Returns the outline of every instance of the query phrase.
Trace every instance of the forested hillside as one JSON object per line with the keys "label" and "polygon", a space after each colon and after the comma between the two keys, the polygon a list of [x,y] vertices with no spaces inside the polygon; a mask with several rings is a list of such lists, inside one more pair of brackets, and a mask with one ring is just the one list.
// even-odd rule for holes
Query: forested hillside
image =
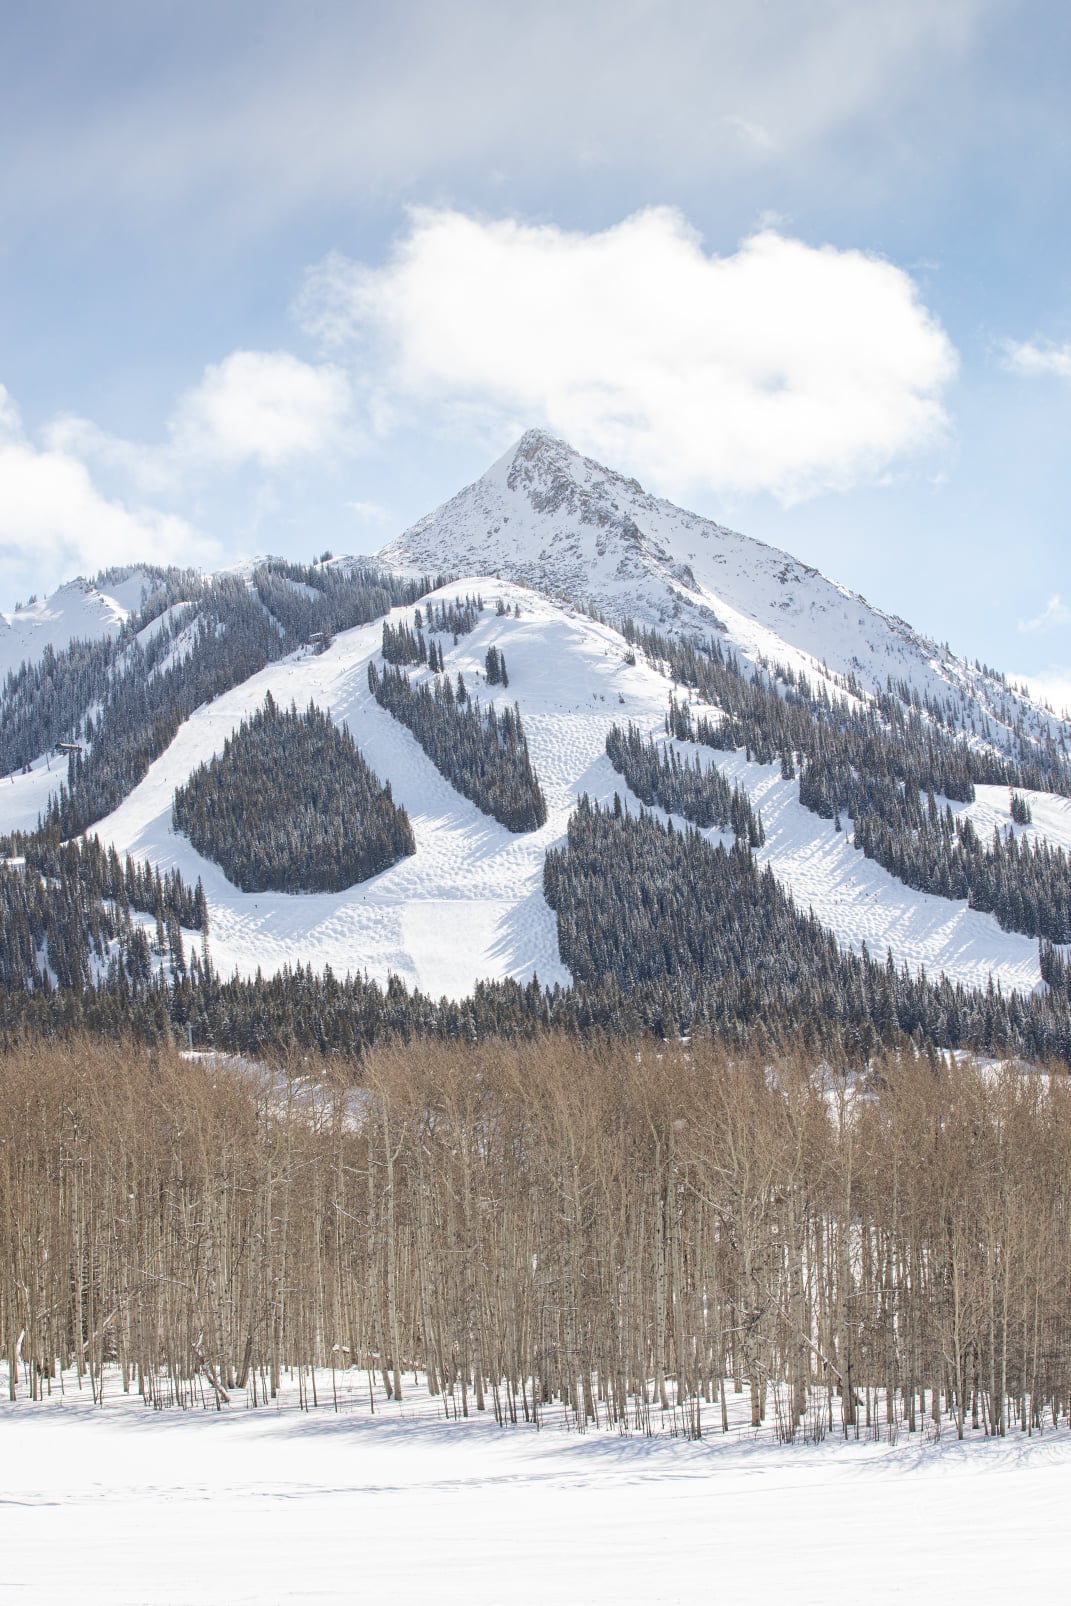
{"label": "forested hillside", "polygon": [[625,731],[615,724],[606,738],[607,755],[632,792],[646,805],[656,804],[702,828],[731,829],[738,840],[750,847],[761,846],[765,839],[761,821],[739,786],[731,786],[716,768],[682,760],[674,748],[660,749],[651,737],[645,738],[631,722]]}
{"label": "forested hillside", "polygon": [[[187,973],[188,952],[182,928],[206,932],[207,918],[202,886],[190,890],[175,871],[164,876],[129,859],[122,865],[114,851],[106,852],[95,838],[62,844],[37,837],[5,844],[23,850],[15,859],[0,860],[0,1001],[0,1011],[9,1023],[21,1013],[14,999],[41,1006],[48,1021],[58,999],[93,995],[98,986],[117,1000],[117,1019],[130,1026],[138,997],[151,995],[157,1004],[150,1036],[159,1031],[167,1017],[166,994],[153,985],[162,972],[181,980]],[[151,922],[135,920],[135,912],[151,917]],[[58,1019],[66,1012],[60,1002]]]}
{"label": "forested hillside", "polygon": [[[271,976],[221,978],[200,950],[181,958],[177,916],[201,901],[175,877],[166,883],[132,870],[127,877],[98,849],[63,848],[60,879],[19,870],[0,871],[7,924],[27,931],[0,989],[0,1042],[15,1042],[24,1032],[131,1031],[151,1042],[177,1034],[200,1046],[254,1054],[312,1047],[327,1052],[360,1053],[375,1045],[421,1038],[470,1041],[538,1037],[552,1028],[592,1041],[640,1032],[672,1040],[681,1035],[833,1056],[840,1063],[863,1065],[883,1045],[935,1046],[1071,1063],[1071,972],[1056,949],[1042,951],[1049,988],[1032,996],[973,989],[912,975],[887,961],[844,954],[813,917],[801,915],[768,870],[760,872],[746,847],[714,847],[691,827],[684,832],[582,802],[570,826],[568,846],[547,855],[546,887],[557,916],[561,949],[576,979],[568,989],[507,981],[481,983],[467,999],[432,999],[393,978],[384,988],[356,971],[344,977],[298,965]],[[156,948],[176,950],[177,963],[145,967],[143,941],[123,912],[121,887],[129,879],[157,904]],[[64,960],[47,979],[38,952],[52,932]],[[106,945],[121,938],[114,958]]]}
{"label": "forested hillside", "polygon": [[723,751],[742,748],[760,764],[779,759],[784,778],[798,777],[799,802],[821,818],[852,820],[856,845],[909,887],[951,899],[968,899],[971,907],[994,913],[1003,927],[1060,943],[1071,941],[1071,861],[1061,848],[1021,846],[1012,836],[981,842],[969,819],[955,819],[947,803],[973,801],[976,783],[1071,794],[1071,754],[1051,742],[1043,752],[1023,739],[1020,760],[1006,758],[982,741],[969,742],[958,732],[953,711],[936,704],[915,704],[892,692],[864,704],[850,684],[836,701],[782,665],[749,675],[713,640],[702,648],[678,643],[657,633],[626,628],[626,634],[681,685],[692,688],[721,714],[694,713],[689,703],[671,698],[667,726],[673,737]]}
{"label": "forested hillside", "polygon": [[[1045,1057],[1069,1057],[1068,918],[1071,769],[1060,741],[999,754],[982,729],[965,741],[952,710],[899,686],[871,699],[847,678],[837,692],[773,662],[752,671],[719,646],[611,627],[495,580],[451,582],[440,594],[329,560],[318,565],[263,564],[207,583],[176,571],[156,584],[149,622],[100,649],[54,653],[12,680],[14,731],[71,727],[60,714],[104,688],[72,728],[81,750],[43,832],[9,840],[4,851],[29,860],[0,1010],[3,1030],[122,1029],[255,1053],[299,1045],[348,1052],[411,1036],[471,1037],[638,1032],[806,1044],[860,1063],[883,1042]],[[77,839],[78,803],[128,794],[102,828],[119,854],[58,875],[60,843]],[[45,763],[7,783],[2,798],[47,796]],[[125,901],[146,914],[146,939],[113,926]],[[208,945],[172,942],[171,926],[202,930],[212,914]],[[183,885],[156,884],[151,864],[179,864]],[[354,617],[367,623],[324,649],[332,626]],[[286,913],[252,900],[266,889],[286,892]],[[321,709],[344,719],[376,775]],[[507,829],[476,828],[464,797]],[[641,803],[667,811],[674,829],[637,815]],[[41,949],[46,923],[57,965]]]}
{"label": "forested hillside", "polygon": [[81,748],[71,755],[67,780],[51,807],[51,816],[64,836],[77,835],[109,813],[134,787],[195,708],[244,681],[268,664],[309,643],[321,650],[334,632],[370,621],[421,596],[434,582],[428,579],[401,580],[364,565],[339,568],[272,562],[256,568],[251,579],[227,574],[207,579],[188,571],[166,571],[142,613],[113,641],[75,644],[9,676],[3,692],[4,717],[0,731],[0,771],[17,770],[63,739]]}

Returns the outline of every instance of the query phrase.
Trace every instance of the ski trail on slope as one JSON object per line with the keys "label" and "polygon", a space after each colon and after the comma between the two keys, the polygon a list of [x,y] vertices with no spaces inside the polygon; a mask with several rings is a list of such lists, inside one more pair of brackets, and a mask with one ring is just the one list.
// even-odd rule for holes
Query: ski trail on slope
{"label": "ski trail on slope", "polygon": [[[434,593],[445,600],[480,590],[489,604],[470,636],[440,636],[451,674],[463,673],[470,691],[502,708],[517,700],[548,807],[548,823],[538,832],[515,836],[476,809],[443,778],[408,731],[376,704],[367,688],[367,665],[381,648],[382,620],[342,634],[326,653],[296,653],[194,712],[130,796],[95,829],[103,841],[206,886],[212,957],[221,974],[270,974],[297,963],[385,980],[392,973],[433,996],[464,997],[483,978],[568,984],[558,953],[555,921],[541,894],[545,850],[564,841],[568,820],[582,792],[605,804],[627,788],[604,754],[610,725],[630,720],[662,740],[669,683],[648,665],[626,663],[626,644],[614,630],[503,581],[470,578]],[[263,701],[268,690],[281,704],[315,702],[348,726],[368,763],[410,815],[418,851],[378,876],[338,895],[243,894],[170,827],[173,792]],[[810,908],[845,948],[919,968],[974,986],[985,986],[991,972],[1003,988],[1034,989],[1040,980],[1035,940],[1001,930],[993,917],[905,887],[798,802],[797,784],[781,781],[779,765],[748,764],[744,755],[687,747],[743,786],[762,813],[768,840],[759,853],[804,911]],[[0,787],[0,827],[34,823],[51,787],[63,779],[62,767],[48,775],[41,769]],[[1071,844],[1071,802],[1030,793],[1035,825],[1025,830]],[[980,788],[972,811],[980,830],[1008,808],[1005,788]],[[504,650],[511,684],[490,696],[481,670],[490,644]],[[498,596],[523,609],[519,619],[494,612]],[[412,609],[396,609],[390,620],[412,619]]]}

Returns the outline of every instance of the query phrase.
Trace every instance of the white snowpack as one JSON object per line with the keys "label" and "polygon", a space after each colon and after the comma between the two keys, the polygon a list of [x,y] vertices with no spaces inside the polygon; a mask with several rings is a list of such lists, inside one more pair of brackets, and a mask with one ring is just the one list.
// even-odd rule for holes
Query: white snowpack
{"label": "white snowpack", "polygon": [[[980,734],[989,722],[994,740],[1005,741],[1019,719],[1031,735],[1066,735],[1069,727],[1025,695],[921,635],[906,623],[782,551],[648,494],[638,483],[576,452],[562,440],[532,429],[481,477],[383,548],[383,559],[417,572],[494,573],[598,609],[613,622],[629,616],[666,634],[715,635],[747,662],[779,662],[816,680],[852,676],[870,693],[903,680],[923,698],[951,701],[967,723],[972,716]],[[843,695],[843,686],[831,679],[830,694]]]}
{"label": "white snowpack", "polygon": [[65,1378],[66,1393],[41,1402],[0,1403],[0,1581],[5,1599],[47,1606],[261,1606],[295,1602],[391,1602],[441,1606],[642,1606],[717,1602],[721,1606],[788,1601],[804,1606],[939,1601],[1005,1606],[1010,1599],[1060,1599],[1066,1572],[1066,1514],[1071,1491],[1071,1436],[1065,1428],[1005,1439],[901,1434],[896,1444],[831,1435],[819,1443],[778,1444],[770,1426],[755,1432],[741,1425],[729,1384],[734,1426],[722,1436],[716,1407],[708,1411],[701,1440],[675,1438],[656,1412],[652,1438],[598,1427],[578,1436],[551,1412],[542,1425],[497,1426],[490,1412],[455,1421],[407,1375],[403,1402],[389,1402],[377,1381],[371,1407],[366,1373],[349,1371],[332,1374],[317,1374],[319,1408],[301,1411],[295,1379],[285,1377],[278,1401],[252,1410],[238,1394],[224,1410],[151,1412],[109,1375],[102,1407]]}

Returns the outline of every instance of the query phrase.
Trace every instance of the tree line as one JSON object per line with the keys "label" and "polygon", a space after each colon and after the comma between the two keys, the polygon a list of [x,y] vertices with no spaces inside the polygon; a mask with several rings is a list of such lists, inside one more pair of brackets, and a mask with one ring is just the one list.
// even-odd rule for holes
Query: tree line
{"label": "tree line", "polygon": [[[49,817],[65,836],[78,835],[112,811],[137,784],[195,708],[225,692],[301,645],[325,645],[331,631],[369,622],[397,606],[410,604],[437,582],[429,578],[403,580],[363,565],[343,570],[272,563],[255,571],[251,582],[232,574],[207,579],[188,571],[167,570],[140,613],[124,627],[117,642],[73,645],[11,675],[5,687],[0,745],[0,768],[18,769],[61,740],[79,743],[83,751],[71,755],[66,780],[49,808]],[[174,610],[153,632],[147,630],[167,608]],[[278,617],[267,605],[273,598],[280,611]]]}
{"label": "tree line", "polygon": [[611,763],[640,801],[649,806],[656,804],[703,829],[732,830],[737,839],[752,847],[762,846],[766,838],[760,815],[754,810],[746,793],[737,785],[731,785],[714,766],[702,766],[697,756],[692,762],[682,758],[675,749],[662,750],[630,721],[626,729],[614,724],[606,739],[606,751]]}
{"label": "tree line", "polygon": [[[32,1015],[35,1004],[45,1020],[66,1013],[62,1001],[98,991],[115,994],[121,1013],[156,981],[161,969],[152,958],[165,959],[172,977],[184,978],[187,964],[182,927],[207,933],[207,910],[201,881],[191,890],[176,871],[161,873],[128,857],[123,864],[114,849],[104,850],[97,837],[61,843],[50,837],[16,837],[4,847],[24,850],[25,867],[0,867],[0,991],[10,1003],[21,998]],[[151,943],[145,926],[133,918],[135,911],[154,917],[155,941]]]}
{"label": "tree line", "polygon": [[994,914],[1003,928],[1060,942],[1069,940],[1068,910],[1071,906],[1071,860],[1061,848],[1022,848],[1011,831],[980,844],[970,819],[955,819],[947,801],[973,802],[975,783],[1071,792],[1071,761],[1054,743],[1032,748],[1017,762],[965,740],[964,736],[889,693],[864,709],[846,697],[835,701],[786,667],[745,677],[735,657],[714,641],[704,649],[633,629],[630,634],[681,683],[692,687],[722,710],[718,718],[695,714],[688,702],[671,696],[666,729],[677,738],[724,750],[744,748],[749,759],[768,764],[779,758],[783,779],[797,778],[799,803],[821,818],[853,820],[855,846],[908,886],[939,896],[968,899],[972,907]]}
{"label": "tree line", "polygon": [[450,633],[456,645],[460,635],[469,633],[473,630],[484,607],[482,596],[477,595],[450,602],[428,602],[424,608],[416,607],[412,626],[401,620],[396,626],[384,620],[381,649],[384,662],[394,665],[428,665],[432,671],[445,672],[442,644],[425,638],[425,625],[428,633]]}
{"label": "tree line", "polygon": [[709,1031],[730,1037],[758,1029],[787,1044],[795,1031],[820,1034],[824,1025],[863,1048],[902,1037],[949,1047],[990,1045],[993,1050],[1042,1058],[1071,1051],[1071,1019],[1058,992],[1039,997],[1004,994],[990,982],[986,990],[955,989],[945,978],[935,983],[867,955],[842,954],[833,935],[810,913],[803,915],[768,866],[761,870],[746,846],[713,845],[694,828],[679,830],[646,814],[628,814],[618,797],[605,809],[583,796],[569,823],[566,847],[547,851],[543,891],[557,918],[559,952],[578,986],[596,990],[610,983],[640,1016],[665,1037]]}
{"label": "tree line", "polygon": [[[559,950],[573,977],[570,986],[483,980],[466,999],[433,999],[392,976],[384,986],[357,972],[341,977],[297,963],[273,975],[219,977],[202,946],[183,945],[179,918],[167,904],[172,882],[161,881],[155,945],[164,963],[148,964],[145,936],[130,918],[116,934],[114,901],[92,891],[76,845],[63,847],[64,879],[17,871],[0,872],[6,930],[24,933],[9,943],[10,962],[0,984],[0,1044],[16,1043],[29,1031],[64,1038],[83,1030],[113,1038],[126,1032],[152,1044],[190,1040],[194,1046],[254,1055],[314,1049],[332,1055],[359,1055],[394,1042],[538,1039],[551,1029],[588,1042],[647,1033],[670,1042],[684,1035],[757,1052],[804,1051],[863,1067],[882,1049],[932,1047],[1071,1064],[1071,970],[1058,947],[1041,944],[1042,990],[1028,995],[931,979],[865,953],[846,954],[810,914],[802,915],[768,868],[760,871],[747,848],[713,846],[693,829],[666,828],[649,816],[628,816],[620,804],[605,811],[584,799],[571,820],[566,848],[548,854],[544,891],[555,912]],[[175,891],[176,909],[191,896],[180,884]]]}

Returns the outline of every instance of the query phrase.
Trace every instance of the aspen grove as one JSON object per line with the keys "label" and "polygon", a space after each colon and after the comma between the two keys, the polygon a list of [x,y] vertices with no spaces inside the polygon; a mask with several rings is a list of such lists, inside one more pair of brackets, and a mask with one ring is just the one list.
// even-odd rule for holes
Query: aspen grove
{"label": "aspen grove", "polygon": [[747,1393],[752,1424],[771,1424],[781,1438],[913,1432],[1000,1435],[1064,1426],[1071,1411],[1071,1195],[1071,1092],[1065,1076],[929,1055],[887,1057],[862,1077],[784,1056],[775,1063],[716,1044],[582,1043],[549,1034],[530,1042],[380,1048],[361,1062],[309,1062],[274,1069],[125,1042],[28,1040],[0,1058],[0,1323],[10,1398],[40,1397],[59,1388],[66,1368],[102,1403],[121,1390],[158,1409],[272,1400],[284,1371],[296,1372],[307,1404],[324,1404],[324,1377],[365,1369],[399,1399],[419,1372],[450,1418],[487,1410],[504,1423],[537,1422],[551,1403],[575,1425],[709,1436],[728,1425],[727,1393]]}

